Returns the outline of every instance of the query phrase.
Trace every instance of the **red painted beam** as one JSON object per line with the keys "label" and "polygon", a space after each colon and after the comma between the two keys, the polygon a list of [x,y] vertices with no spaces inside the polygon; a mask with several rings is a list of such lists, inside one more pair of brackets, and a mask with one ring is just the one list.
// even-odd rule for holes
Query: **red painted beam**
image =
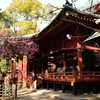
{"label": "red painted beam", "polygon": [[91,46],[87,45],[83,45],[82,48],[90,50],[100,50],[100,48],[98,47]]}

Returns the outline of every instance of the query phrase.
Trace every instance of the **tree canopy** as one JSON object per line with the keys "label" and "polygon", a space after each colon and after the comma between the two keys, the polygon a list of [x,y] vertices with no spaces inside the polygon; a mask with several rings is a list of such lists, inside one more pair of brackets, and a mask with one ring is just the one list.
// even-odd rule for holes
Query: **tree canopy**
{"label": "tree canopy", "polygon": [[18,35],[22,33],[25,34],[35,33],[34,32],[35,27],[36,23],[36,20],[40,17],[41,17],[46,20],[50,20],[58,13],[53,11],[57,8],[55,8],[50,4],[46,5],[42,4],[37,0],[12,0],[11,4],[10,5],[4,12],[5,15],[8,16],[8,21],[5,22],[8,27],[9,25],[12,26],[14,31],[18,33]]}
{"label": "tree canopy", "polygon": [[[22,30],[24,30],[24,34],[26,34],[33,33],[34,31],[35,24],[34,20],[34,16],[37,15],[39,15],[41,13],[42,5],[38,0],[12,0],[11,4],[10,5],[5,11],[6,14],[10,17],[12,21],[8,22],[13,26],[11,27],[14,27],[17,32],[18,30],[18,33],[22,32]],[[19,27],[19,30],[16,29],[16,27]]]}
{"label": "tree canopy", "polygon": [[23,38],[18,37],[14,38],[16,37],[3,36],[1,33],[0,36],[1,37],[0,40],[0,56],[1,58],[0,59],[4,58],[9,59],[13,58],[14,57],[22,58],[24,56],[22,55],[27,55],[28,59],[30,59],[34,58],[34,54],[37,52],[38,52],[39,49],[37,43],[36,45],[35,41],[30,38],[28,39],[23,37]]}

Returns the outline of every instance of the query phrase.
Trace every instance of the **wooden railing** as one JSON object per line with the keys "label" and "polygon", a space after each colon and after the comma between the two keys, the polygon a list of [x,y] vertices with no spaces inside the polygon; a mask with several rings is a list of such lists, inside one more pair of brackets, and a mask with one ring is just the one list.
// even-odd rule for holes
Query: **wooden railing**
{"label": "wooden railing", "polygon": [[96,72],[97,71],[86,71],[82,72],[82,73],[77,75],[76,80],[77,81],[100,81],[100,71]]}
{"label": "wooden railing", "polygon": [[59,73],[61,72],[57,72],[45,73],[47,74],[43,73],[38,74],[38,78],[40,78],[44,80],[48,80],[59,81],[64,81],[69,82],[73,81],[74,78],[74,81],[100,81],[100,70],[99,72],[89,71],[84,71],[81,73],[75,72],[77,71],[73,71],[71,72],[65,72]]}

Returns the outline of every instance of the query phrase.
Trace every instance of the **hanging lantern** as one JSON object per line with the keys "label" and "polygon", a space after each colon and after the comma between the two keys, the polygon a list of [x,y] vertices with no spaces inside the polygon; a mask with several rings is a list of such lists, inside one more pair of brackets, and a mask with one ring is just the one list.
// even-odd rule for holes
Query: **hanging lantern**
{"label": "hanging lantern", "polygon": [[66,36],[70,41],[72,37],[72,35],[68,34],[67,34]]}

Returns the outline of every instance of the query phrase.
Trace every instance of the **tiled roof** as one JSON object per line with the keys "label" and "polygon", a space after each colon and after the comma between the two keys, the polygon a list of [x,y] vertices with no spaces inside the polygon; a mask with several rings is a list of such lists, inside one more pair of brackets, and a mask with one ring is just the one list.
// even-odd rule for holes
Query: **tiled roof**
{"label": "tiled roof", "polygon": [[[84,5],[78,8],[78,9],[82,11],[91,7],[91,2],[92,0],[88,0],[87,2],[83,4]],[[100,4],[100,0],[93,0],[93,4],[92,6],[94,6],[98,4]]]}
{"label": "tiled roof", "polygon": [[[83,24],[80,24],[83,20],[86,21],[88,23],[88,21],[90,21],[90,20],[87,20],[88,18],[94,19],[95,18],[96,19],[96,18],[99,18],[99,16],[90,13],[88,13],[75,9],[73,7],[69,7],[69,6],[64,6],[64,8],[58,14],[57,16],[55,16],[55,18],[52,19],[50,22],[50,23],[40,30],[35,36],[35,38],[37,36],[38,38],[37,40],[42,39],[40,38],[42,34],[42,35],[45,34],[48,31],[48,29],[55,26],[53,24],[58,22],[61,21],[63,23],[65,22],[62,20],[62,14],[67,11],[69,12],[70,11],[70,12],[73,12],[76,13],[78,15],[77,17],[79,20],[82,20],[82,21],[79,22],[79,25],[82,25],[83,26]],[[70,22],[70,17],[67,16],[66,20],[68,20]],[[94,29],[98,29],[97,25],[96,27],[93,27]],[[72,23],[74,22],[72,18]],[[72,17],[74,17],[74,15],[72,15]],[[83,16],[83,19],[82,19],[82,16]],[[34,35],[33,35],[33,38],[34,38]],[[69,16],[71,16],[70,14]],[[84,20],[84,18],[86,19]],[[92,21],[91,21],[92,24]],[[89,27],[90,28],[91,26]],[[87,17],[89,17],[87,18]],[[52,29],[52,30],[54,30]],[[100,1],[100,0],[99,0]],[[71,13],[70,13],[71,14]],[[73,13],[72,13],[73,14]],[[79,16],[79,17],[78,16]],[[81,16],[81,17],[80,16]],[[80,18],[80,19],[79,18]],[[95,23],[94,23],[95,24]],[[85,24],[84,24],[85,25]],[[61,26],[62,27],[62,26]],[[40,37],[39,36],[40,36]]]}

